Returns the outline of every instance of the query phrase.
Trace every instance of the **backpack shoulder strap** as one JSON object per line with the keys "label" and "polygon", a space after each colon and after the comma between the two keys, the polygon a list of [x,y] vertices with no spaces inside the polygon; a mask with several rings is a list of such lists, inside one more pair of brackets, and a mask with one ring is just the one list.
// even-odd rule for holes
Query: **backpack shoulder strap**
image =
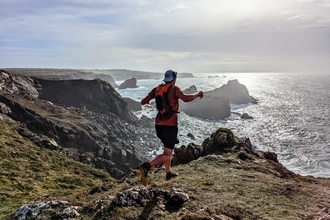
{"label": "backpack shoulder strap", "polygon": [[168,91],[168,89],[173,85],[169,84],[162,84],[158,85],[155,91],[156,95],[158,95],[162,96],[163,94],[164,93]]}

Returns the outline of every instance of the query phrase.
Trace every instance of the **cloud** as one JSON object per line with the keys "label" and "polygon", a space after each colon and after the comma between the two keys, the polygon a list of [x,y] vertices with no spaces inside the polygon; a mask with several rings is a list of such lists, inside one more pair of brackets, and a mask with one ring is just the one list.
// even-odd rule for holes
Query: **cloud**
{"label": "cloud", "polygon": [[2,31],[0,33],[0,62],[3,67],[39,67],[102,68],[118,68],[160,71],[173,66],[182,71],[208,71],[245,70],[285,70],[288,66],[291,70],[293,61],[308,67],[308,63],[318,63],[326,69],[330,50],[328,41],[330,34],[329,4],[325,1],[278,0],[260,1],[254,0],[250,1],[238,0],[229,1],[219,0],[163,0],[157,1],[145,0],[129,1],[99,0],[95,1],[79,0],[61,0],[48,2],[41,0],[2,0],[0,4],[0,23]]}

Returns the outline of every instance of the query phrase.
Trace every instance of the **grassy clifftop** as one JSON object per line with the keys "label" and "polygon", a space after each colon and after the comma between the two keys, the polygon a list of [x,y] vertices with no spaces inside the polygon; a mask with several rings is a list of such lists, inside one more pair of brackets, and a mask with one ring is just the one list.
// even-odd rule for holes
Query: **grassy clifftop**
{"label": "grassy clifftop", "polygon": [[[173,167],[173,171],[180,173],[179,177],[166,182],[164,168],[153,168],[149,175],[149,183],[147,187],[141,185],[139,172],[134,171],[121,180],[115,181],[106,173],[83,164],[69,159],[59,153],[37,147],[19,135],[16,131],[21,126],[0,120],[1,133],[0,138],[0,219],[5,219],[10,216],[24,203],[28,203],[32,201],[47,201],[55,199],[61,199],[69,201],[71,205],[79,207],[79,215],[77,219],[196,219],[302,219],[310,220],[317,219],[329,219],[330,207],[330,180],[325,178],[305,177],[293,174],[283,176],[279,174],[279,169],[286,170],[281,165],[270,160],[259,158],[239,159],[238,154],[232,152],[219,155],[208,155],[185,164]],[[111,202],[117,194],[133,189],[151,192],[168,191],[173,187],[184,191],[189,197],[188,201],[180,204],[169,204],[166,197],[141,199],[136,204],[128,206],[115,205]],[[42,212],[38,219],[47,219],[42,217]]]}
{"label": "grassy clifftop", "polygon": [[70,159],[59,153],[35,146],[29,140],[24,138],[18,134],[17,129],[20,129],[20,125],[0,120],[0,212],[0,220],[4,218],[18,209],[23,203],[47,197],[53,197],[71,199],[75,198],[75,195],[96,185],[104,181],[109,181],[113,180],[108,173]]}

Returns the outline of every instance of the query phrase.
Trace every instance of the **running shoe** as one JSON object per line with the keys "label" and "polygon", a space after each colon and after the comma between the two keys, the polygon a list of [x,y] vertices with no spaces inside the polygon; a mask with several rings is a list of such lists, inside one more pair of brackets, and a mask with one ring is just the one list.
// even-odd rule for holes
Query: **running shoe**
{"label": "running shoe", "polygon": [[172,173],[167,173],[166,176],[166,180],[169,180],[178,176],[180,174],[176,173],[174,173],[170,172]]}
{"label": "running shoe", "polygon": [[148,177],[149,168],[147,168],[145,163],[141,164],[138,165],[139,172],[140,170],[142,184],[145,186],[147,186],[147,175]]}

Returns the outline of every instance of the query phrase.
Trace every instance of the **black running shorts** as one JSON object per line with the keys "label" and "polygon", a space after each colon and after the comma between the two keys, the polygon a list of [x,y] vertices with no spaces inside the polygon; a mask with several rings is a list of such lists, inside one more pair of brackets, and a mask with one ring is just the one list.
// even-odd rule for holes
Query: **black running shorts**
{"label": "black running shorts", "polygon": [[160,125],[156,125],[155,127],[156,129],[157,137],[161,140],[164,145],[164,147],[171,149],[174,149],[175,144],[179,143],[177,136],[178,132],[178,126],[170,126]]}

